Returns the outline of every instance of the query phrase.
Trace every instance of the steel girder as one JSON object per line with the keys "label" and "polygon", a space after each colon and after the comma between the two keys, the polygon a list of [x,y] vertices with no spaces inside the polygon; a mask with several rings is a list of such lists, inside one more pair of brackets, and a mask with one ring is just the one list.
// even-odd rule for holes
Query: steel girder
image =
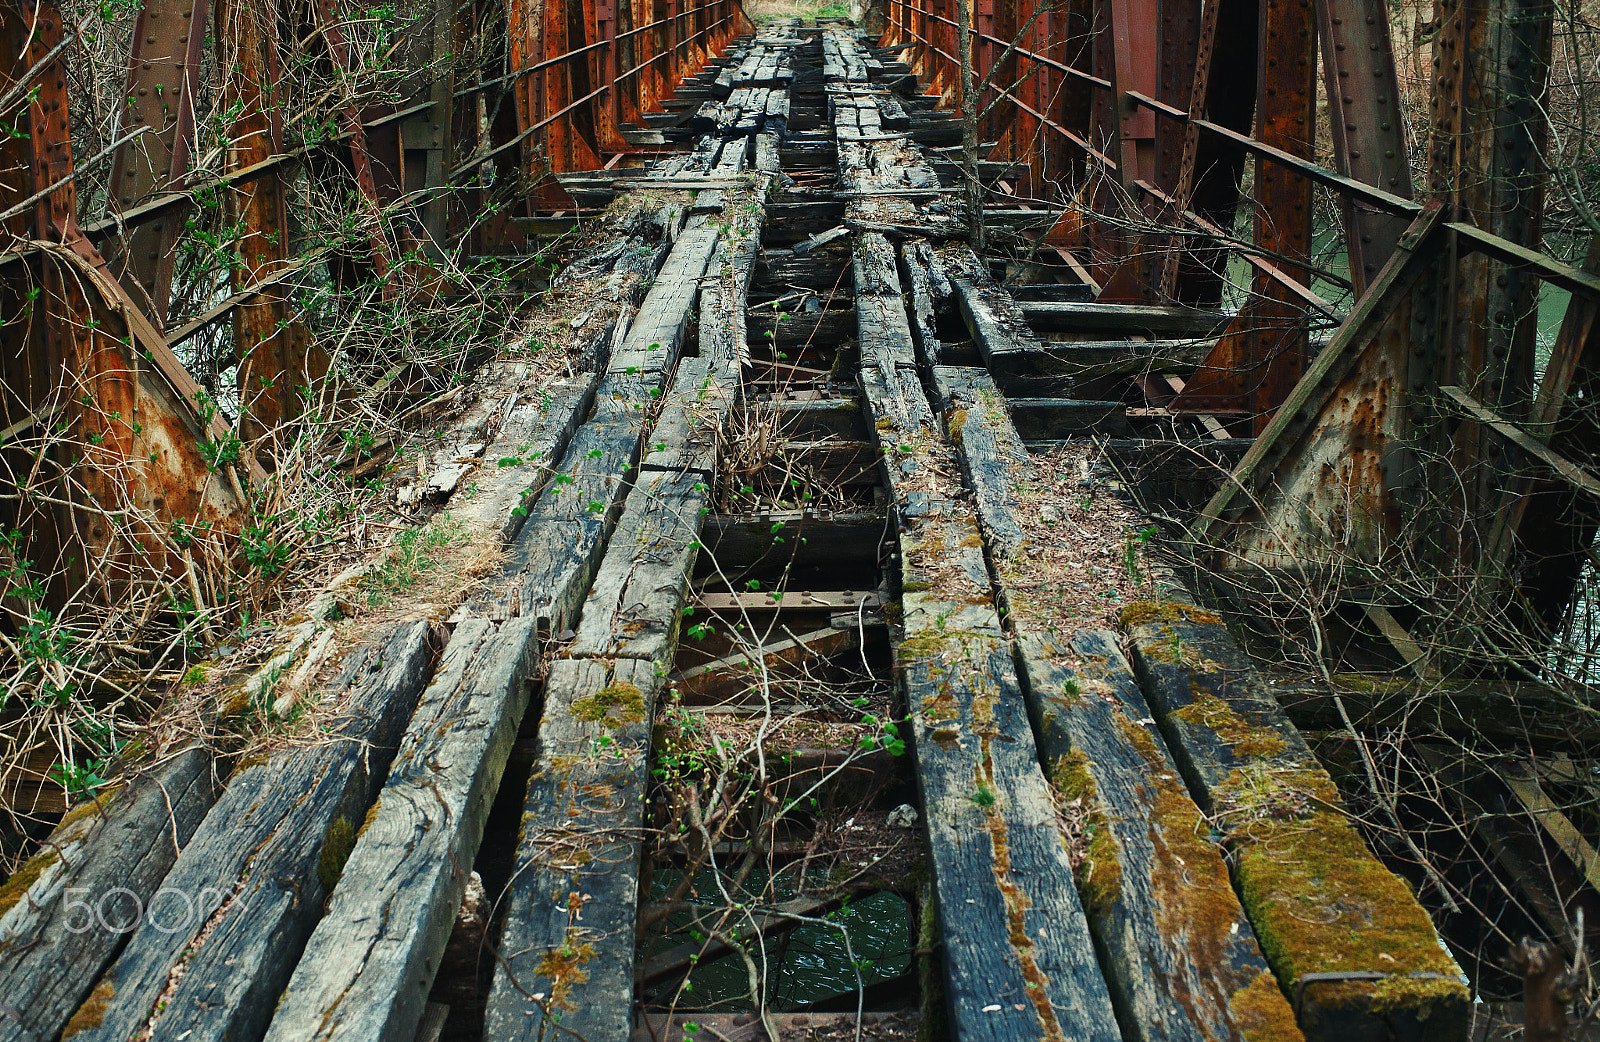
{"label": "steel girder", "polygon": [[135,510],[163,525],[176,521],[227,526],[242,502],[242,487],[229,461],[232,432],[202,408],[202,392],[171,352],[162,335],[78,227],[64,58],[48,58],[63,36],[59,10],[38,0],[0,5],[0,64],[9,83],[28,75],[38,88],[16,120],[27,127],[26,137],[4,143],[5,165],[26,171],[24,194],[38,199],[32,210],[9,221],[12,234],[49,245],[29,255],[26,280],[8,279],[0,297],[3,344],[0,399],[10,474],[39,484],[13,501],[19,512],[6,521],[25,531],[33,559],[52,579],[57,600],[91,580],[104,587],[121,582],[136,565],[117,544],[107,516]]}

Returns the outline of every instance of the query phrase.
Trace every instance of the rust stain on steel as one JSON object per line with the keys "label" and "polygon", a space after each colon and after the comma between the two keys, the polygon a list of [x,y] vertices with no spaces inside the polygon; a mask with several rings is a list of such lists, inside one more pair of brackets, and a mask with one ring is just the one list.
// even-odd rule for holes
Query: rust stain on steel
{"label": "rust stain on steel", "polygon": [[[209,0],[147,0],[137,17],[132,40],[122,127],[149,126],[154,130],[117,148],[110,187],[113,206],[126,211],[151,197],[181,187],[186,181],[195,129],[193,106],[207,30]],[[107,261],[136,301],[142,303],[159,328],[165,325],[176,256],[176,246],[187,212],[177,208],[157,219],[133,228],[122,248],[108,252]]]}
{"label": "rust stain on steel", "polygon": [[[50,525],[28,525],[39,544],[29,548],[36,559],[67,565],[62,591],[87,579],[91,562],[98,580],[111,582],[148,563],[112,555],[113,537],[102,513],[134,507],[153,509],[161,520],[226,522],[239,504],[220,476],[211,476],[198,446],[203,426],[160,374],[127,349],[131,322],[144,320],[77,225],[75,187],[71,180],[39,201],[26,234],[58,245],[26,262],[41,293],[23,308],[17,294],[7,291],[6,318],[24,352],[6,357],[4,414],[38,445],[59,437],[51,454],[73,482],[56,494]],[[64,59],[45,64],[45,56],[62,38],[60,11],[47,4],[28,0],[16,8],[21,21],[9,21],[7,38],[20,43],[19,26],[37,25],[25,53],[23,66],[38,66],[37,93],[27,106],[29,192],[38,192],[73,173],[73,161],[67,115]]]}
{"label": "rust stain on steel", "polygon": [[1403,520],[1413,514],[1403,499],[1405,476],[1411,463],[1407,441],[1411,434],[1403,389],[1409,364],[1413,302],[1404,298],[1384,316],[1368,340],[1358,348],[1358,361],[1334,388],[1307,431],[1288,448],[1279,464],[1259,481],[1260,509],[1249,508],[1231,528],[1229,539],[1236,553],[1229,558],[1245,568],[1287,568],[1314,564],[1341,567],[1357,562],[1370,565],[1385,563],[1406,533]]}

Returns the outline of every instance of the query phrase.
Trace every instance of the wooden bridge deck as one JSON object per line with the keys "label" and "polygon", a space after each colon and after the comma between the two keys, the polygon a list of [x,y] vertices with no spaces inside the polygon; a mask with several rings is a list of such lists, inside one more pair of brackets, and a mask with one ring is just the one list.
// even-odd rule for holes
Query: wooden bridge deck
{"label": "wooden bridge deck", "polygon": [[[207,754],[192,749],[60,829],[0,918],[0,1039],[409,1039],[432,1030],[428,999],[519,735],[536,743],[500,913],[484,1039],[683,1037],[688,1015],[646,1017],[637,927],[658,824],[647,815],[664,708],[769,720],[785,668],[859,656],[883,632],[909,741],[930,880],[921,1013],[943,1012],[951,1039],[1442,1039],[1463,1037],[1468,996],[1422,909],[1358,839],[1328,778],[1222,626],[1169,575],[1113,626],[1062,624],[1033,575],[1064,554],[1096,552],[1062,525],[1043,532],[1034,490],[1055,480],[1030,453],[1127,430],[1122,403],[1071,397],[1073,376],[1102,383],[1198,354],[1227,317],[1214,312],[1093,305],[1079,286],[1017,300],[964,245],[949,163],[928,158],[960,135],[904,83],[906,70],[843,22],[776,23],[740,42],[681,93],[699,99],[653,129],[685,149],[649,170],[573,179],[581,203],[631,199],[605,240],[566,276],[610,287],[610,315],[584,328],[594,366],[499,436],[543,449],[492,509],[508,544],[503,569],[448,622],[406,621],[356,652],[319,702],[338,741],[276,751],[209,790]],[[180,930],[149,921],[127,935],[73,930],[59,895],[116,884],[144,905],[163,889],[210,896]],[[758,483],[823,472],[858,498],[829,510],[730,509],[729,482]],[[855,590],[738,587],[722,571],[804,543],[823,574],[858,574]],[[684,630],[709,616],[754,631],[754,619],[790,619],[757,646],[686,655]],[[762,475],[735,469],[741,417],[770,414],[781,443]],[[719,951],[819,905],[800,903],[718,922]],[[761,828],[799,807],[799,797],[774,796]]]}

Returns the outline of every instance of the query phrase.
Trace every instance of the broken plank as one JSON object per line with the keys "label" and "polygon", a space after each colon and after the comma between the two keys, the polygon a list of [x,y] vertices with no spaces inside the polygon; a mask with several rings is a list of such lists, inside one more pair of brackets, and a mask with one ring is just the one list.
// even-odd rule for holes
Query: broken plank
{"label": "broken plank", "polygon": [[[813,631],[767,645],[682,671],[672,679],[676,688],[683,696],[703,700],[733,697],[760,681],[755,679],[761,671],[790,675],[783,667],[795,667],[859,646],[858,634],[853,629],[830,629]],[[763,665],[758,670],[753,657],[758,652]]]}
{"label": "broken plank", "polygon": [[260,1036],[331,890],[438,655],[437,623],[419,621],[389,625],[375,641],[351,654],[340,676],[323,694],[320,711],[330,723],[316,742],[286,747],[236,774],[178,859],[163,885],[196,901],[198,913],[179,922],[148,919],[134,932],[64,1032],[83,1042],[123,1042],[153,1023],[157,1037],[215,1041]]}
{"label": "broken plank", "polygon": [[277,1004],[266,1042],[301,1042],[313,1039],[382,1041],[414,1034],[456,916],[489,811],[526,705],[537,633],[531,620],[517,619],[501,625],[475,619],[460,623],[443,653],[437,677],[423,695],[386,782],[339,877],[327,909]]}

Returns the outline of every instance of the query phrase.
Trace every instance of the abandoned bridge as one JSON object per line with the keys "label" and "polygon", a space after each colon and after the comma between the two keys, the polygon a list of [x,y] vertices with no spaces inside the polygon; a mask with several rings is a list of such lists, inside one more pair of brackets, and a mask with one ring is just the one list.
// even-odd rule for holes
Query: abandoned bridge
{"label": "abandoned bridge", "polygon": [[850,11],[705,0],[398,3],[0,0],[0,856],[0,1040],[873,1039],[1327,1042],[1585,1037],[1600,994],[1587,958],[1600,918],[1593,588],[1600,509],[1600,280],[1587,69],[1600,51],[1583,11],[1522,0],[1441,0],[1426,9],[1367,0],[882,0]]}

